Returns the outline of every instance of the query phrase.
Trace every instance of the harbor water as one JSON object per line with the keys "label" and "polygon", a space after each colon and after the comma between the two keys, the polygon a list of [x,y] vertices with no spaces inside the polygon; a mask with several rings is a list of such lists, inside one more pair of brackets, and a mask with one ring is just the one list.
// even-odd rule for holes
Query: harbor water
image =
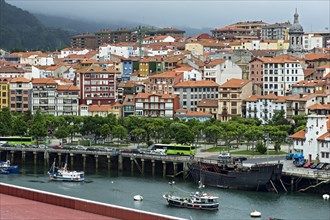
{"label": "harbor water", "polygon": [[[183,218],[196,220],[211,219],[251,219],[250,212],[256,210],[262,213],[261,219],[266,219],[272,218],[299,220],[301,219],[330,220],[330,201],[322,200],[322,195],[302,193],[283,193],[277,194],[273,192],[252,192],[221,189],[209,187],[205,186],[204,191],[214,194],[219,196],[220,207],[218,211],[194,210],[174,207],[169,207],[162,195],[167,192],[172,191],[178,194],[187,196],[192,192],[197,191],[197,185],[189,180],[184,180],[181,178],[165,178],[158,176],[153,177],[149,175],[141,176],[138,172],[133,175],[129,173],[119,173],[116,171],[98,171],[86,170],[86,182],[81,183],[61,182],[52,182],[48,180],[47,169],[42,167],[36,167],[32,165],[20,166],[20,170],[19,174],[0,175],[0,182],[41,190],[76,197],[111,204],[152,212],[174,216]],[[134,201],[133,197],[138,194],[143,196],[143,201]],[[169,184],[174,180],[176,184]]]}

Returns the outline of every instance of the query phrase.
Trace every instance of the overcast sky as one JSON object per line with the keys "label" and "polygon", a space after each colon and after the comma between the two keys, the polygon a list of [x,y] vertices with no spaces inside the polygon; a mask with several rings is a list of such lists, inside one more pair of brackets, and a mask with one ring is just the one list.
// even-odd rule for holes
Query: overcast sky
{"label": "overcast sky", "polygon": [[105,0],[101,1],[97,0],[6,0],[8,3],[33,13],[38,13],[84,19],[94,21],[105,21],[110,23],[115,20],[139,22],[159,27],[187,27],[198,28],[209,27],[213,28],[222,27],[240,21],[244,21],[261,20],[268,23],[284,22],[287,21],[293,22],[293,15],[296,7],[298,11],[300,24],[303,26],[305,32],[316,31],[325,31],[325,27],[330,29],[330,0],[284,0],[280,1],[274,0],[257,0],[253,1],[243,0],[215,0],[211,1],[195,0],[178,0],[180,1],[170,0],[165,1],[153,0],[142,1],[140,0],[122,0],[118,1],[110,0]]}

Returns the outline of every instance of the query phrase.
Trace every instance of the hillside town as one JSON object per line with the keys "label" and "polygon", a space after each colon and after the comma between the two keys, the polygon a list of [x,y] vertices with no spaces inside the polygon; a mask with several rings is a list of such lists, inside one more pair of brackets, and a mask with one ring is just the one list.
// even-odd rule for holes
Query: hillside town
{"label": "hillside town", "polygon": [[187,38],[184,31],[174,28],[152,29],[145,27],[138,27],[133,29],[101,30],[93,34],[82,34],[71,37],[71,46],[58,51],[46,52],[37,51],[15,52],[0,51],[0,108],[8,107],[11,112],[24,112],[31,111],[33,115],[38,111],[56,116],[64,115],[83,116],[100,116],[105,117],[112,113],[119,118],[131,115],[142,117],[158,117],[185,120],[196,119],[203,122],[212,119],[223,121],[228,121],[234,116],[259,119],[263,124],[267,124],[277,111],[284,110],[286,118],[290,120],[294,115],[308,115],[306,128],[292,135],[294,149],[304,154],[308,160],[318,160],[325,163],[330,163],[330,121],[328,117],[330,110],[330,32],[305,33],[296,9],[291,22],[269,24],[262,21],[243,21],[210,30],[210,34],[204,33]]}

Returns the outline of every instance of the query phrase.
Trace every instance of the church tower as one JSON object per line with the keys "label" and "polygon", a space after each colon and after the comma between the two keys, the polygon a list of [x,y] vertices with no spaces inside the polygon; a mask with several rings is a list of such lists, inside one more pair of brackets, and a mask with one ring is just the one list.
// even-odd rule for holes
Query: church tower
{"label": "church tower", "polygon": [[289,47],[288,52],[293,54],[302,53],[303,51],[303,36],[304,32],[302,27],[299,23],[298,18],[299,16],[296,9],[294,16],[294,23],[290,26],[289,31]]}

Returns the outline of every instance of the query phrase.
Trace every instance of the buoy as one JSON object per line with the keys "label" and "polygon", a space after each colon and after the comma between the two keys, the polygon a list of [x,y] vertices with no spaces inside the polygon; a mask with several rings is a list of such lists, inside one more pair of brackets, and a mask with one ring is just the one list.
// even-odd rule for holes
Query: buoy
{"label": "buoy", "polygon": [[254,210],[256,211],[251,212],[250,215],[252,217],[261,217],[261,212]]}
{"label": "buoy", "polygon": [[329,200],[330,196],[330,195],[326,194],[325,194],[322,196],[324,200]]}
{"label": "buoy", "polygon": [[133,197],[135,201],[142,201],[143,199],[144,198],[140,195],[136,195]]}

